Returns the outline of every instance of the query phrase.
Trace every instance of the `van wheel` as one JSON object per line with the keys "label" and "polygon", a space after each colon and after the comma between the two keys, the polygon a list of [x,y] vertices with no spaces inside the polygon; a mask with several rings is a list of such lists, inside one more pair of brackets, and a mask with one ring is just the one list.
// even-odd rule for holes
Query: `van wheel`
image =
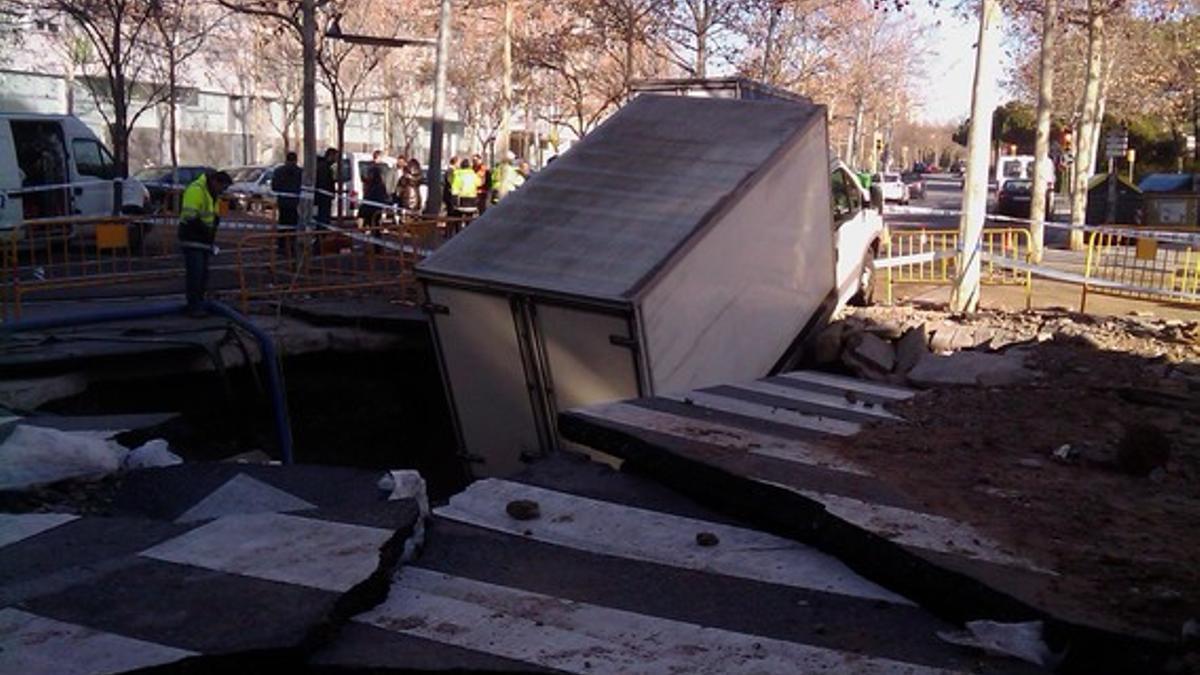
{"label": "van wheel", "polygon": [[873,304],[876,284],[875,254],[873,248],[868,250],[864,258],[860,272],[858,290],[850,300],[850,304],[858,306],[868,306]]}

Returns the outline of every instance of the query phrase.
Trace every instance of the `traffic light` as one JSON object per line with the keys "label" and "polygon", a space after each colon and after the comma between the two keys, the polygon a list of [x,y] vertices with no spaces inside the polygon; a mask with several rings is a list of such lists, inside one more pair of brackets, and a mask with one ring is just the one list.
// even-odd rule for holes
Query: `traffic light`
{"label": "traffic light", "polygon": [[875,151],[878,153],[882,152],[884,145],[882,138],[875,138]]}

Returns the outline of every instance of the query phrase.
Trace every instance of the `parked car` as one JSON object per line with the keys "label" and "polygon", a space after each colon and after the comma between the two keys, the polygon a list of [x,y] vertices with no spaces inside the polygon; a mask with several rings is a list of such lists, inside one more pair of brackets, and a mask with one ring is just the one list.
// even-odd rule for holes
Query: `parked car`
{"label": "parked car", "polygon": [[149,196],[147,210],[151,213],[161,213],[175,210],[175,205],[171,199],[174,195],[180,194],[185,187],[203,173],[214,170],[213,167],[198,165],[187,165],[174,168],[170,166],[152,166],[144,168],[134,174],[134,178],[138,179],[146,186]]}
{"label": "parked car", "polygon": [[[27,220],[76,216],[102,216],[114,213],[134,214],[145,213],[149,197],[148,189],[136,178],[121,178],[112,154],[89,127],[75,116],[17,113],[0,113],[0,231],[11,230]],[[94,236],[94,224],[71,225],[57,227],[55,238],[65,238],[88,244]],[[134,227],[129,230],[131,247],[140,249],[142,228]],[[39,235],[33,229],[22,235],[28,239]],[[121,181],[119,192],[114,185],[116,179]]]}
{"label": "parked car", "polygon": [[883,202],[897,202],[903,204],[907,204],[910,198],[907,187],[901,178],[901,174],[892,172],[886,172],[881,174],[875,174],[872,179],[872,185],[877,184],[881,187]]}
{"label": "parked car", "polygon": [[249,166],[227,169],[233,181],[225,193],[231,210],[245,211],[259,213],[274,207],[275,199],[271,193],[271,180],[275,166]]}
{"label": "parked car", "polygon": [[926,196],[926,184],[921,174],[917,172],[903,173],[901,177],[908,190],[908,195],[910,199],[924,199]]}
{"label": "parked car", "polygon": [[[1032,181],[1027,179],[1008,179],[1001,184],[998,190],[996,204],[996,214],[1019,218],[1029,218],[1031,213]],[[1048,199],[1047,218],[1050,212]]]}

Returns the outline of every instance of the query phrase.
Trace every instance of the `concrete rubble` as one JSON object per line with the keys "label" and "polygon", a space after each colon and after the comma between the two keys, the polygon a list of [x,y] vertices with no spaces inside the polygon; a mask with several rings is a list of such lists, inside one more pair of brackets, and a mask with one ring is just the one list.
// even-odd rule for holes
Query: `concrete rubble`
{"label": "concrete rubble", "polygon": [[1100,350],[1120,351],[1159,360],[1169,364],[1200,358],[1200,323],[1135,314],[1118,317],[1100,317],[1056,309],[1018,312],[980,311],[972,315],[956,314],[926,306],[879,306],[864,308],[849,308],[832,322],[816,337],[811,355],[817,366],[843,368],[865,379],[924,388],[943,386],[999,386],[1032,380],[1039,374],[1026,360],[1024,347],[1049,341],[1064,342]]}

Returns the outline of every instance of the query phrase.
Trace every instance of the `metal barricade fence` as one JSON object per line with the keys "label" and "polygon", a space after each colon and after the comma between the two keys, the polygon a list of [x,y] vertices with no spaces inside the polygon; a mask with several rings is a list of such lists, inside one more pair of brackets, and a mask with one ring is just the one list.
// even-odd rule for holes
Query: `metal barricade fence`
{"label": "metal barricade fence", "polygon": [[[940,285],[953,283],[957,275],[957,258],[959,250],[959,233],[955,230],[941,230],[890,228],[887,234],[885,247],[886,257],[876,263],[885,270],[886,302],[893,303],[893,286],[897,284]],[[980,246],[981,260],[981,283],[988,285],[1019,285],[1025,288],[1026,308],[1032,305],[1032,274],[1027,266],[1030,260],[1030,233],[1024,228],[985,228],[982,234]],[[1021,263],[1026,266],[1022,268],[1006,265],[1006,261]]]}
{"label": "metal barricade fence", "polygon": [[461,230],[466,221],[460,218],[446,217],[426,218],[405,218],[373,228],[346,228],[328,227],[309,231],[299,230],[253,233],[242,236],[237,249],[237,263],[240,304],[246,312],[251,301],[262,300],[278,301],[290,296],[315,296],[371,294],[409,302],[417,300],[413,276],[414,267],[445,241]]}
{"label": "metal barricade fence", "polygon": [[1089,233],[1079,311],[1085,311],[1089,293],[1146,300],[1166,300],[1183,304],[1200,304],[1200,228],[1157,228],[1152,232],[1132,232],[1128,230],[1100,230]]}

